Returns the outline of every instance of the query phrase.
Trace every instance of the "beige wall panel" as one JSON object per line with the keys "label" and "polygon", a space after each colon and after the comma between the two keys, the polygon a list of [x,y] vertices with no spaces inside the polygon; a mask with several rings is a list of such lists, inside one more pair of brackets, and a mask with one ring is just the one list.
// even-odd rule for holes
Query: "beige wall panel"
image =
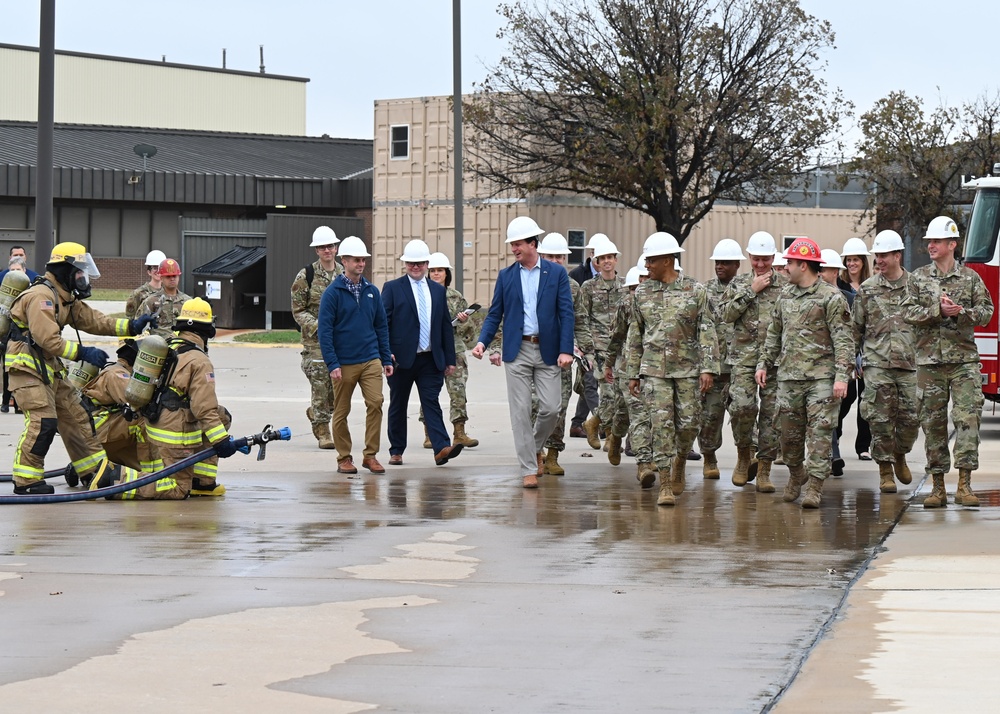
{"label": "beige wall panel", "polygon": [[[55,122],[70,123],[290,135],[306,135],[306,83],[273,77],[199,70],[179,67],[56,54]],[[37,53],[0,48],[0,74],[5,80],[0,87],[0,113],[4,119],[20,118],[34,122],[36,115]],[[20,106],[29,96],[33,103],[27,116]]]}

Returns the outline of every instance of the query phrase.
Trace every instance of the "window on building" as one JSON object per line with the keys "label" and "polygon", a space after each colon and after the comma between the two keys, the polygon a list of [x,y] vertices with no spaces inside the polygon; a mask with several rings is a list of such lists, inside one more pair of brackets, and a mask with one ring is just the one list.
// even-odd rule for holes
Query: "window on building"
{"label": "window on building", "polygon": [[409,148],[409,125],[394,125],[390,127],[390,159],[408,159],[410,155]]}
{"label": "window on building", "polygon": [[571,229],[567,231],[567,241],[571,253],[567,261],[571,264],[582,264],[585,259],[586,231],[579,229]]}

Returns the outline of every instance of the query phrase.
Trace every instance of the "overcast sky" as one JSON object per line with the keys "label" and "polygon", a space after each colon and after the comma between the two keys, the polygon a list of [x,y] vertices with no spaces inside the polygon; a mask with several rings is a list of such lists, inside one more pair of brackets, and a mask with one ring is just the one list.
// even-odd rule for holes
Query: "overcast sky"
{"label": "overcast sky", "polygon": [[[452,0],[244,0],[233,2],[174,0],[168,3],[106,0],[57,0],[56,48],[60,49],[137,58],[219,67],[226,47],[228,68],[252,71],[259,69],[258,46],[264,44],[266,72],[309,78],[307,131],[311,135],[372,138],[374,100],[452,93]],[[997,55],[990,3],[968,6],[935,0],[801,0],[809,13],[831,21],[837,36],[837,48],[829,53],[826,78],[862,111],[889,92],[899,88],[935,104],[940,99],[956,106],[998,86],[994,77]],[[484,65],[493,65],[502,55],[505,45],[496,36],[503,23],[490,0],[465,0],[463,7],[463,78],[466,90],[485,76]],[[3,3],[0,42],[38,46],[38,4],[34,0],[7,0]]]}

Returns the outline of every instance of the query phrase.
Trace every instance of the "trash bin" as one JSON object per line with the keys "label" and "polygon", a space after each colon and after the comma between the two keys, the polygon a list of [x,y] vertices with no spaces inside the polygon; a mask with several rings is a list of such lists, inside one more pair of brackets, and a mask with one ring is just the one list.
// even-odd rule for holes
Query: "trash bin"
{"label": "trash bin", "polygon": [[192,272],[195,283],[195,295],[208,301],[212,307],[217,327],[225,329],[264,329],[265,322],[266,246],[236,246],[232,250],[197,268]]}

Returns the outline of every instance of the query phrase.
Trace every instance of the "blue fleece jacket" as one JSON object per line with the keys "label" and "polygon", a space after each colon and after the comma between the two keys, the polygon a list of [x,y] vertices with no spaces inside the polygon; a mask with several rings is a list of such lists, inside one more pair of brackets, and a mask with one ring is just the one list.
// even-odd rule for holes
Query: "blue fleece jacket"
{"label": "blue fleece jacket", "polygon": [[344,365],[361,364],[378,358],[382,365],[391,365],[391,357],[386,316],[379,290],[362,277],[360,299],[356,301],[342,274],[336,278],[324,292],[321,300],[318,321],[318,336],[323,357],[329,372]]}

